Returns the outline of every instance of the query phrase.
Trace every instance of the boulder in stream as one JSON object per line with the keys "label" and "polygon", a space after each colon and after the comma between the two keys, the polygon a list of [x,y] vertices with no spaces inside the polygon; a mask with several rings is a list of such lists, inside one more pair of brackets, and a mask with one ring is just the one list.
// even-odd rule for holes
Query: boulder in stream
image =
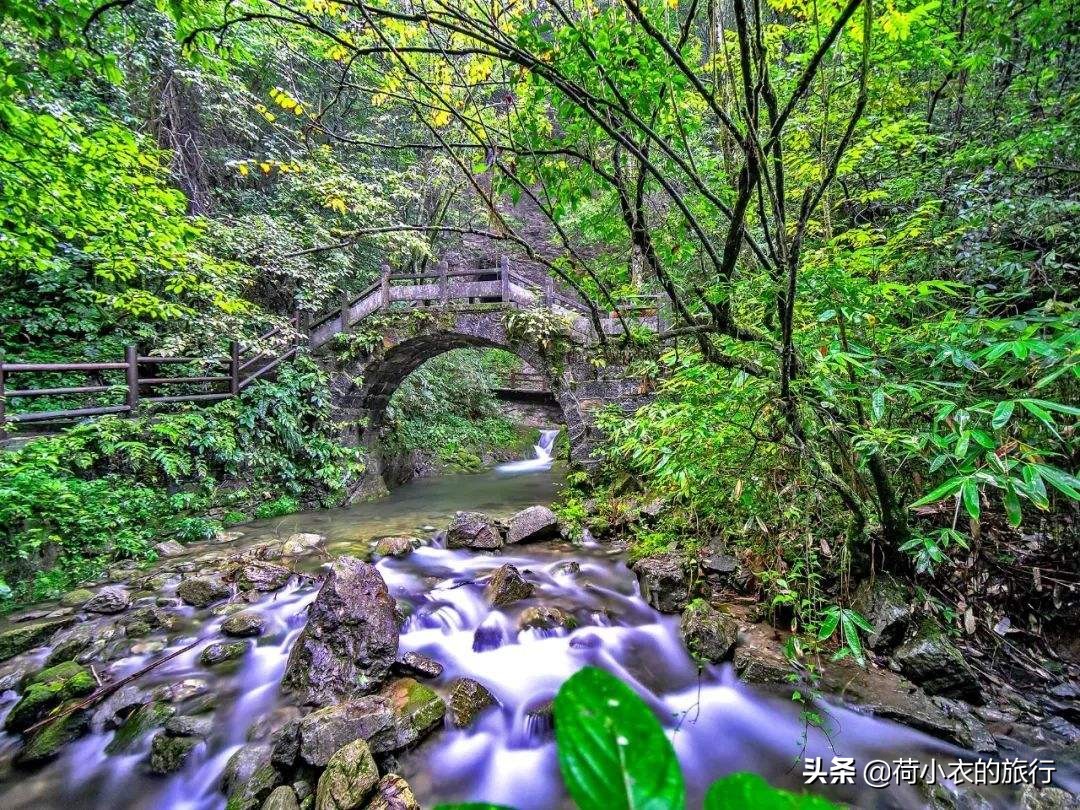
{"label": "boulder in stream", "polygon": [[554,512],[546,506],[536,505],[527,508],[513,515],[510,520],[507,537],[507,544],[536,542],[553,539],[559,536],[559,526],[558,519]]}
{"label": "boulder in stream", "polygon": [[75,618],[70,616],[35,624],[21,625],[0,634],[0,661],[5,661],[21,653],[41,645],[59,630],[74,624]]}
{"label": "boulder in stream", "polygon": [[297,798],[297,794],[292,787],[285,785],[281,785],[273,790],[262,806],[261,810],[300,810],[300,805]]}
{"label": "boulder in stream", "polygon": [[307,624],[292,648],[282,682],[285,689],[297,693],[304,704],[319,706],[337,702],[377,690],[385,678],[397,656],[398,628],[394,602],[382,577],[374,566],[350,556],[341,556],[332,563],[330,572],[311,607]]}
{"label": "boulder in stream", "polygon": [[89,612],[104,614],[115,614],[126,610],[130,604],[130,595],[126,589],[119,587],[107,587],[102,589],[91,599],[82,605],[82,609]]}
{"label": "boulder in stream", "polygon": [[273,563],[257,560],[248,560],[243,563],[236,577],[236,581],[240,589],[244,591],[270,592],[285,587],[292,575],[292,571],[287,567]]}
{"label": "boulder in stream", "polygon": [[390,700],[380,695],[369,695],[353,700],[333,705],[307,715],[295,724],[295,732],[291,732],[287,725],[276,735],[273,755],[275,762],[283,766],[290,764],[288,737],[294,733],[296,754],[307,765],[323,768],[335,752],[350,741],[357,739],[369,740],[378,733],[389,729],[395,720]]}
{"label": "boulder in stream", "polygon": [[282,546],[282,556],[291,557],[303,556],[321,545],[325,540],[324,536],[320,534],[307,532],[295,533],[286,538]]}
{"label": "boulder in stream", "polygon": [[80,737],[89,729],[90,723],[88,713],[79,709],[63,715],[32,733],[26,740],[24,748],[18,753],[15,760],[18,764],[30,766],[46,762],[54,758],[62,747]]}
{"label": "boulder in stream", "polygon": [[451,689],[449,700],[449,712],[452,723],[459,728],[464,728],[472,724],[477,716],[488,707],[498,705],[497,701],[490,691],[482,684],[475,680],[468,678],[460,678],[455,681]]}
{"label": "boulder in stream", "polygon": [[554,606],[539,605],[526,608],[518,618],[518,630],[550,630],[561,627],[568,628],[575,626],[575,618],[559,608]]}
{"label": "boulder in stream", "polygon": [[185,604],[200,608],[204,608],[215,602],[230,596],[231,591],[228,585],[216,577],[190,577],[182,581],[177,588],[176,594]]}
{"label": "boulder in stream", "polygon": [[173,736],[164,731],[156,734],[152,741],[148,762],[149,771],[154,774],[165,775],[175,772],[183,766],[191,752],[202,740],[196,737],[180,736]]}
{"label": "boulder in stream", "polygon": [[237,660],[245,655],[251,647],[250,641],[234,641],[232,642],[216,642],[207,646],[200,655],[199,660],[204,666],[214,666]]}
{"label": "boulder in stream", "polygon": [[447,531],[446,538],[447,547],[451,549],[463,548],[477,550],[494,550],[502,547],[503,543],[502,535],[496,522],[488,516],[479,512],[458,512],[454,517]]}
{"label": "boulder in stream", "polygon": [[490,576],[485,591],[485,595],[489,604],[495,607],[500,607],[522,599],[529,598],[533,592],[533,585],[526,580],[515,566],[508,564],[504,564],[495,570]]}
{"label": "boulder in stream", "polygon": [[738,639],[738,623],[732,615],[715,608],[703,599],[695,599],[683,612],[680,623],[680,629],[687,648],[694,658],[700,662],[718,663],[732,658]]}
{"label": "boulder in stream", "polygon": [[395,536],[391,537],[385,537],[377,541],[374,550],[375,557],[385,557],[389,556],[396,557],[407,555],[420,545],[420,541],[416,538],[405,536]]}
{"label": "boulder in stream", "polygon": [[60,598],[60,604],[65,607],[80,608],[94,597],[94,593],[88,589],[84,588],[79,588],[67,592]]}
{"label": "boulder in stream", "polygon": [[379,782],[379,773],[371,751],[364,740],[358,739],[342,747],[332,756],[318,782],[315,801],[315,810],[358,810],[363,807]]}
{"label": "boulder in stream", "polygon": [[68,661],[41,671],[29,679],[20,700],[12,708],[5,719],[5,728],[11,731],[20,732],[25,731],[66,701],[90,694],[96,687],[96,682],[88,670],[73,661]]}
{"label": "boulder in stream", "polygon": [[380,692],[380,696],[389,700],[393,720],[389,728],[372,736],[369,741],[371,750],[376,753],[396,751],[413,745],[440,724],[446,712],[446,705],[441,696],[433,690],[411,678],[401,678],[391,683]]}
{"label": "boulder in stream", "polygon": [[383,776],[376,785],[375,794],[366,806],[364,810],[420,810],[420,806],[407,781],[398,775],[390,773]]}
{"label": "boulder in stream", "polygon": [[228,761],[223,778],[223,787],[227,795],[227,810],[259,810],[272,793],[284,780],[277,768],[271,763],[269,746],[250,744],[239,749]]}
{"label": "boulder in stream", "polygon": [[221,628],[222,632],[226,635],[240,638],[258,636],[264,632],[266,624],[265,618],[260,614],[254,611],[241,611],[233,614],[223,621]]}
{"label": "boulder in stream", "polygon": [[164,558],[180,556],[184,554],[185,550],[184,546],[175,540],[169,540],[155,544],[154,549],[158,556]]}
{"label": "boulder in stream", "polygon": [[637,560],[632,567],[640,583],[642,597],[655,609],[664,613],[680,613],[687,605],[690,598],[691,582],[683,556],[676,552],[665,552]]}

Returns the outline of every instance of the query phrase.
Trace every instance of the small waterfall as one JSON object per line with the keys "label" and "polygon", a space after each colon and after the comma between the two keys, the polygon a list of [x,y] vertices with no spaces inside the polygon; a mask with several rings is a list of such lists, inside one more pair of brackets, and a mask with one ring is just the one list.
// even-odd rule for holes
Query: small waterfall
{"label": "small waterfall", "polygon": [[501,473],[517,473],[548,470],[552,466],[554,444],[560,432],[557,428],[549,430],[542,430],[538,442],[534,447],[534,458],[500,465],[495,469]]}

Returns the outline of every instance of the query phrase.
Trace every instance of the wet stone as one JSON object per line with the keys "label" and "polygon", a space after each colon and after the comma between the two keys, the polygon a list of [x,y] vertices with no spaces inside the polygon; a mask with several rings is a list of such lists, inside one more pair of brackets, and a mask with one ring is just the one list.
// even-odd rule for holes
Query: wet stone
{"label": "wet stone", "polygon": [[640,582],[642,597],[655,609],[664,613],[680,613],[688,604],[690,597],[690,580],[683,557],[679,553],[668,552],[637,560],[632,567]]}
{"label": "wet stone", "polygon": [[300,810],[300,805],[296,793],[292,787],[283,785],[274,789],[263,804],[261,810]]}
{"label": "wet stone", "polygon": [[329,704],[376,690],[385,679],[397,656],[398,626],[394,602],[382,577],[374,566],[348,555],[335,560],[309,612],[307,624],[292,648],[282,683],[284,690],[298,693],[303,703],[316,706]]}
{"label": "wet stone", "polygon": [[166,733],[175,737],[194,737],[202,739],[209,737],[213,730],[214,724],[213,718],[204,716],[175,716],[166,721],[164,728]]}
{"label": "wet stone", "polygon": [[518,626],[519,630],[535,629],[548,630],[558,628],[568,628],[574,626],[575,622],[572,617],[558,607],[541,605],[528,608],[521,613],[518,620]]}
{"label": "wet stone", "polygon": [[497,569],[491,574],[485,590],[485,596],[490,605],[494,607],[500,607],[522,599],[529,598],[533,593],[533,585],[524,579],[519,570],[511,564],[505,564]]}
{"label": "wet stone", "polygon": [[295,533],[287,537],[282,547],[283,556],[292,557],[305,555],[321,545],[325,539],[322,535],[314,533]]}
{"label": "wet stone", "polygon": [[0,633],[0,661],[5,661],[21,653],[42,645],[48,639],[59,630],[74,624],[74,618],[70,617],[63,618],[31,625],[20,626]]}
{"label": "wet stone", "polygon": [[379,780],[378,769],[368,745],[362,740],[355,740],[340,749],[332,756],[318,782],[315,803],[316,810],[359,810],[372,794]]}
{"label": "wet stone", "polygon": [[287,567],[272,563],[251,560],[245,563],[238,574],[236,581],[241,590],[247,591],[270,592],[285,587],[292,575],[292,571]]}
{"label": "wet stone", "polygon": [[420,541],[416,538],[403,536],[381,538],[375,545],[374,554],[378,557],[400,557],[411,553],[414,549],[420,545]]}
{"label": "wet stone", "polygon": [[221,629],[224,634],[235,637],[251,637],[260,635],[265,631],[266,621],[262,615],[253,611],[240,611],[228,617],[222,624]]}
{"label": "wet stone", "polygon": [[436,678],[440,676],[444,669],[443,665],[429,656],[416,652],[408,652],[395,662],[394,669],[403,674],[427,678]]}
{"label": "wet stone", "polygon": [[114,729],[122,725],[127,718],[136,710],[150,701],[150,696],[135,684],[129,684],[108,696],[93,712],[92,725],[99,729]]}
{"label": "wet stone", "polygon": [[223,786],[227,796],[227,810],[258,810],[276,788],[283,783],[282,774],[271,764],[269,745],[245,745],[232,756],[226,766],[223,778]]}
{"label": "wet stone", "polygon": [[175,708],[167,704],[159,702],[152,702],[141,706],[131,713],[117,730],[105,750],[109,754],[115,754],[127,752],[134,748],[140,738],[150,730],[162,726],[175,712]]}
{"label": "wet stone", "polygon": [[14,705],[6,717],[5,726],[8,730],[18,732],[25,731],[66,701],[90,694],[96,687],[96,681],[88,670],[73,661],[68,661],[41,671],[29,679],[19,702]]}
{"label": "wet stone", "polygon": [[182,768],[193,749],[200,744],[201,740],[194,737],[172,736],[164,732],[159,732],[152,741],[148,762],[148,767],[151,773],[162,775],[170,774]]}
{"label": "wet stone", "polygon": [[370,740],[371,750],[376,753],[395,751],[410,746],[431,732],[442,720],[446,712],[446,703],[435,691],[411,678],[402,678],[391,683],[380,692],[380,696],[389,699],[392,715],[392,724],[389,728],[374,735]]}
{"label": "wet stone", "polygon": [[484,685],[470,678],[460,678],[453,683],[449,699],[449,711],[451,722],[460,729],[471,725],[479,714],[486,708],[497,705],[497,700]]}
{"label": "wet stone", "polygon": [[119,587],[107,587],[98,592],[94,597],[83,605],[82,609],[90,612],[104,614],[115,614],[126,610],[130,603],[130,596],[127,590]]}
{"label": "wet stone", "polygon": [[365,810],[420,810],[420,806],[406,780],[395,774],[390,773],[383,776],[376,785],[375,794],[366,806]]}
{"label": "wet stone", "polygon": [[870,648],[880,652],[892,649],[903,640],[904,635],[911,622],[912,614],[908,594],[900,583],[888,575],[879,575],[872,580],[864,582],[857,590],[853,604],[853,608],[865,617],[874,629],[866,639]]}
{"label": "wet stone", "polygon": [[[369,740],[376,734],[391,728],[395,719],[393,707],[386,697],[373,695],[328,707],[308,715],[299,721],[297,732],[298,736],[297,753],[304,762],[315,767],[324,767],[334,753],[348,742],[357,739]],[[276,761],[287,761],[288,757],[276,744],[274,754]]]}
{"label": "wet stone", "polygon": [[185,553],[184,547],[177,540],[171,540],[157,543],[153,548],[159,557],[165,558],[179,556]]}
{"label": "wet stone", "polygon": [[559,536],[559,528],[558,519],[554,512],[548,507],[538,505],[522,510],[510,518],[507,539],[507,544],[528,543],[553,539]]}
{"label": "wet stone", "polygon": [[977,678],[970,668],[965,658],[941,630],[931,622],[925,622],[914,637],[894,652],[893,659],[905,676],[922,687],[927,693],[963,699],[973,702],[981,702],[981,687]]}
{"label": "wet stone", "polygon": [[447,529],[446,544],[449,549],[464,548],[478,550],[494,550],[503,546],[503,539],[496,522],[485,514],[478,512],[458,512]]}
{"label": "wet stone", "polygon": [[68,592],[63,595],[60,600],[61,606],[80,608],[94,597],[94,593],[88,589],[80,588]]}
{"label": "wet stone", "polygon": [[25,746],[16,757],[16,762],[22,765],[37,765],[48,761],[57,756],[61,748],[81,736],[89,730],[89,718],[86,712],[76,710],[69,714],[61,716],[31,734],[25,742]]}
{"label": "wet stone", "polygon": [[185,604],[200,608],[204,608],[231,595],[231,590],[224,582],[215,577],[191,577],[182,581],[176,591],[177,595]]}
{"label": "wet stone", "polygon": [[687,648],[693,657],[698,661],[716,663],[731,659],[738,640],[738,624],[734,617],[729,614],[716,609],[702,599],[695,599],[683,612],[680,622],[680,629]]}
{"label": "wet stone", "polygon": [[245,655],[251,647],[250,641],[236,641],[234,642],[218,642],[208,645],[200,655],[199,661],[206,666],[214,666],[237,660]]}

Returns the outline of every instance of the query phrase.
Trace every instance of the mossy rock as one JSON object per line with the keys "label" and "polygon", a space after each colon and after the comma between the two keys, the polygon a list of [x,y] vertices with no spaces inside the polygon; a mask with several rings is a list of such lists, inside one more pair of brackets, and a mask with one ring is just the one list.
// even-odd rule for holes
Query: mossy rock
{"label": "mossy rock", "polygon": [[21,625],[10,630],[0,633],[0,661],[5,661],[21,653],[42,645],[59,629],[69,626],[75,622],[74,617],[65,617],[60,619],[29,625]]}
{"label": "mossy rock", "polygon": [[401,678],[387,685],[379,694],[390,700],[393,719],[391,727],[372,736],[369,741],[372,750],[378,753],[399,750],[415,743],[441,722],[446,712],[446,703],[437,692],[411,678]]}
{"label": "mossy rock", "polygon": [[[90,722],[88,714],[84,711],[76,710],[44,726],[29,736],[24,747],[16,757],[16,762],[22,765],[36,765],[54,758],[63,746],[81,736],[89,729]],[[61,707],[61,713],[71,706],[70,706]]]}
{"label": "mossy rock", "polygon": [[67,661],[37,673],[28,681],[22,697],[7,716],[4,726],[9,730],[19,732],[24,731],[46,716],[54,709],[66,701],[89,694],[96,688],[96,681],[85,668],[73,661]]}
{"label": "mossy rock", "polygon": [[363,740],[355,740],[341,748],[332,756],[318,782],[315,804],[316,810],[355,810],[364,806],[367,799],[372,795],[379,780],[378,769],[367,743]]}
{"label": "mossy rock", "polygon": [[153,738],[148,762],[150,771],[155,774],[166,775],[179,770],[185,763],[190,753],[201,741],[198,737],[178,736],[173,736],[165,732],[160,732]]}
{"label": "mossy rock", "polygon": [[84,588],[79,588],[68,592],[63,595],[60,600],[61,605],[67,607],[80,607],[89,601],[94,597],[94,593],[88,589]]}
{"label": "mossy rock", "polygon": [[156,701],[140,707],[133,712],[117,730],[113,738],[106,748],[106,753],[115,754],[129,751],[144,734],[152,729],[162,726],[177,711],[174,707],[160,701]]}
{"label": "mossy rock", "polygon": [[216,642],[207,646],[201,654],[199,659],[201,663],[207,666],[219,666],[225,664],[235,665],[247,652],[252,647],[249,641],[235,641],[233,642]]}

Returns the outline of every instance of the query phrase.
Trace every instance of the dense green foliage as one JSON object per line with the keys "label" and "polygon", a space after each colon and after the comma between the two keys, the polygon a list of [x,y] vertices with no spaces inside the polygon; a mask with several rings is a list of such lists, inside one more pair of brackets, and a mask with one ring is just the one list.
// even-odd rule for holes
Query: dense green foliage
{"label": "dense green foliage", "polygon": [[285,368],[275,382],[260,381],[247,388],[241,396],[206,409],[129,419],[106,417],[68,429],[55,436],[33,440],[19,450],[0,454],[0,576],[6,596],[21,599],[50,597],[122,560],[137,563],[155,558],[153,544],[171,538],[186,541],[210,539],[222,522],[204,517],[211,509],[223,513],[227,522],[284,514],[308,505],[335,505],[362,468],[358,454],[337,446],[328,416],[329,399],[322,374],[308,361]]}

